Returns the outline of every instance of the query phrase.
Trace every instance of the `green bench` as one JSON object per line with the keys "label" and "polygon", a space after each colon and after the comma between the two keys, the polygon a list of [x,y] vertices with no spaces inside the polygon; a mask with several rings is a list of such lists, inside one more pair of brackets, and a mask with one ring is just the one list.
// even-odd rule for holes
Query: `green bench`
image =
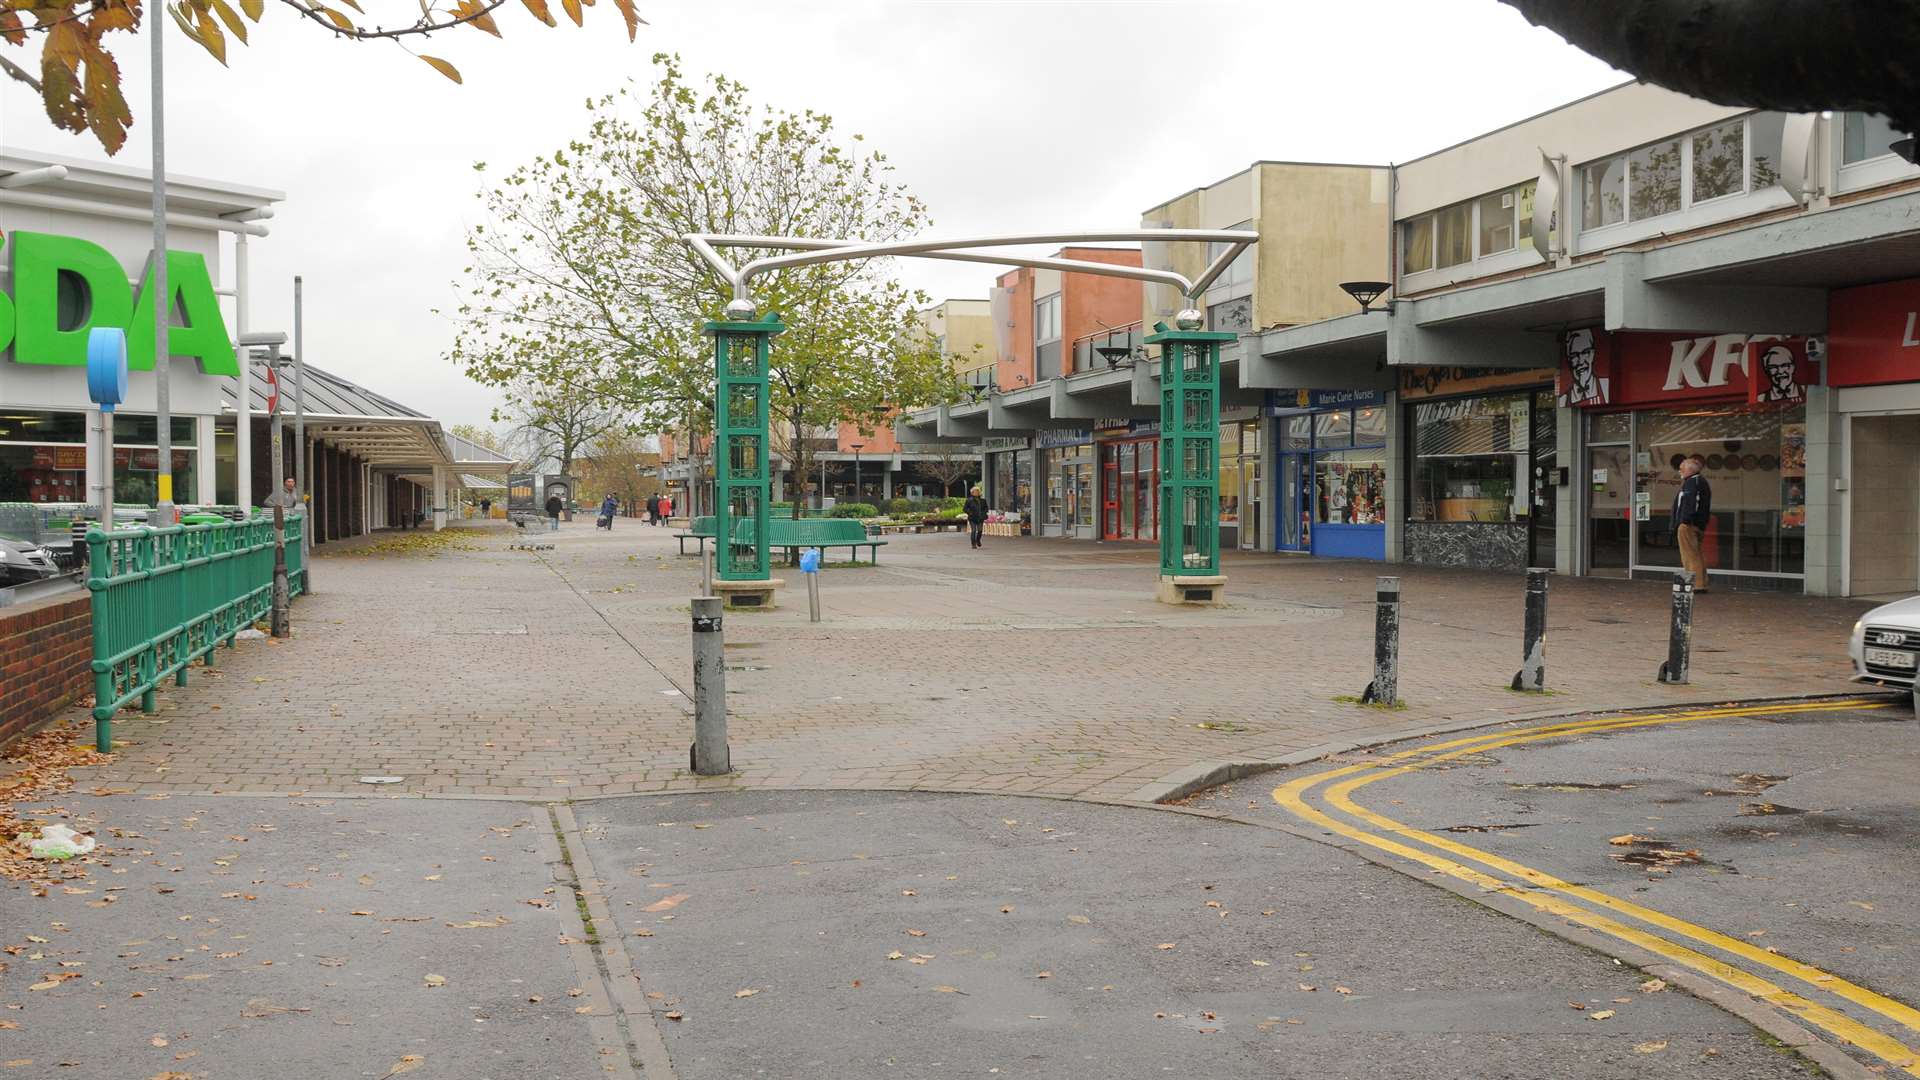
{"label": "green bench", "polygon": [[[864,525],[856,519],[817,518],[796,520],[786,517],[772,517],[769,521],[769,548],[787,548],[789,563],[797,562],[798,550],[806,547],[831,548],[844,546],[850,549],[850,559],[857,562],[857,550],[863,546],[870,550],[872,561],[877,565],[877,548],[886,544],[887,540],[870,537]],[[711,516],[693,518],[688,529],[675,535],[680,544],[680,552],[684,556],[684,541],[690,538],[699,540],[701,553],[706,541],[715,536],[715,523]]]}

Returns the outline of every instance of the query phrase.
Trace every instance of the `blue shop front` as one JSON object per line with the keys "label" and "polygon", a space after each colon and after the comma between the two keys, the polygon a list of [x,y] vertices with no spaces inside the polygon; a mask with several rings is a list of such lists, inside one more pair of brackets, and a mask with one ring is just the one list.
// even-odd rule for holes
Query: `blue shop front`
{"label": "blue shop front", "polygon": [[1386,476],[1388,417],[1386,390],[1300,390],[1289,405],[1271,406],[1276,444],[1276,550],[1309,553],[1316,556],[1384,560],[1386,535]]}

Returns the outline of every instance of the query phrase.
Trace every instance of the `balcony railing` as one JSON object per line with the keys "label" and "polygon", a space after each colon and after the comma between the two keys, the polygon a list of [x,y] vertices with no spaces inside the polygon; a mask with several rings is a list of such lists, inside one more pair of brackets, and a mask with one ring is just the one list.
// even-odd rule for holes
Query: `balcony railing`
{"label": "balcony railing", "polygon": [[[1146,357],[1143,325],[1137,322],[1075,339],[1073,343],[1073,372],[1114,368],[1130,364]],[[1125,349],[1124,353],[1112,352],[1116,349]]]}

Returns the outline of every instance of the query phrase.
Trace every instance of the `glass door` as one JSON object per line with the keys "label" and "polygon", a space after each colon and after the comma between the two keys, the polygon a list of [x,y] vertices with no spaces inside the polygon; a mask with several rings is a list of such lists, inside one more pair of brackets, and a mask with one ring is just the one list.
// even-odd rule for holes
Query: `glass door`
{"label": "glass door", "polygon": [[1120,501],[1122,480],[1119,467],[1117,447],[1109,445],[1100,447],[1102,516],[1102,538],[1111,540],[1120,538],[1121,505]]}
{"label": "glass door", "polygon": [[1588,484],[1587,514],[1588,542],[1587,561],[1589,575],[1605,577],[1627,577],[1632,563],[1631,545],[1633,501],[1636,483],[1631,445],[1598,445],[1587,448],[1586,475],[1580,478]]}
{"label": "glass door", "polygon": [[1277,456],[1280,470],[1278,488],[1279,497],[1277,543],[1278,550],[1307,551],[1308,543],[1305,529],[1309,508],[1305,497],[1308,455],[1287,453]]}
{"label": "glass door", "polygon": [[1262,478],[1261,460],[1257,457],[1244,458],[1244,486],[1242,498],[1243,511],[1241,517],[1241,546],[1243,550],[1260,550],[1262,543],[1263,504],[1262,497]]}

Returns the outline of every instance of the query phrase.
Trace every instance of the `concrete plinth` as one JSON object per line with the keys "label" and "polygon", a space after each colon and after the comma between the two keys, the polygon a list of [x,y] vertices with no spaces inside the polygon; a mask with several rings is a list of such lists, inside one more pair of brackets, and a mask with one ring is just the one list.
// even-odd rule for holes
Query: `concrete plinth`
{"label": "concrete plinth", "polygon": [[1174,605],[1212,606],[1221,603],[1227,577],[1223,575],[1162,575],[1157,583],[1155,600],[1159,602]]}
{"label": "concrete plinth", "polygon": [[777,606],[777,593],[786,583],[781,579],[745,580],[726,581],[716,578],[712,583],[713,593],[726,601],[727,608],[773,609]]}

